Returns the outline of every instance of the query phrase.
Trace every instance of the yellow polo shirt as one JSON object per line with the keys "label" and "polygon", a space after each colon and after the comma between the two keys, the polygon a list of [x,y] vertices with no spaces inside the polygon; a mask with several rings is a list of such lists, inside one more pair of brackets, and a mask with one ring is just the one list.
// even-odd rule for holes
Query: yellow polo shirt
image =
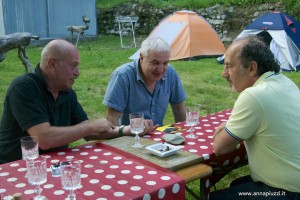
{"label": "yellow polo shirt", "polygon": [[243,140],[247,151],[251,176],[254,181],[260,181],[270,186],[287,190],[293,192],[300,192],[300,100],[300,93],[299,89],[292,81],[282,74],[275,74],[272,72],[267,72],[260,77],[252,87],[248,88],[241,93],[236,101],[230,117],[226,125],[227,132],[238,139]]}

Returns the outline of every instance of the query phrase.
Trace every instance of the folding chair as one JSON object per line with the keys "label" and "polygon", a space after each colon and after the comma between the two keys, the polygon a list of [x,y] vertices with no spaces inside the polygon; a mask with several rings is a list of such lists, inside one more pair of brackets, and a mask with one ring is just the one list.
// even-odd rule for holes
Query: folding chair
{"label": "folding chair", "polygon": [[124,46],[123,43],[123,35],[129,34],[128,33],[128,31],[132,32],[133,43],[132,47],[137,47],[136,46],[135,36],[135,32],[136,24],[139,19],[138,17],[122,16],[117,16],[116,19],[118,23],[119,27],[119,32],[121,44],[122,49],[123,48],[127,47],[131,47],[132,46]]}

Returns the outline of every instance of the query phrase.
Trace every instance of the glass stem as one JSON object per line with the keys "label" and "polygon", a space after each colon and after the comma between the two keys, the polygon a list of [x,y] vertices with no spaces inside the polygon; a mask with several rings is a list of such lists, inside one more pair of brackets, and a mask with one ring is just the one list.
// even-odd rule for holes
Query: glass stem
{"label": "glass stem", "polygon": [[37,192],[37,197],[40,197],[42,191],[42,187],[41,189],[40,185],[37,185],[35,189],[36,194]]}
{"label": "glass stem", "polygon": [[140,138],[138,134],[136,134],[135,138],[136,144],[138,144],[140,139]]}
{"label": "glass stem", "polygon": [[195,129],[194,125],[193,127],[192,125],[191,130],[192,128],[191,133],[193,134]]}
{"label": "glass stem", "polygon": [[74,190],[70,190],[69,199],[70,200],[76,200],[76,193],[75,195]]}

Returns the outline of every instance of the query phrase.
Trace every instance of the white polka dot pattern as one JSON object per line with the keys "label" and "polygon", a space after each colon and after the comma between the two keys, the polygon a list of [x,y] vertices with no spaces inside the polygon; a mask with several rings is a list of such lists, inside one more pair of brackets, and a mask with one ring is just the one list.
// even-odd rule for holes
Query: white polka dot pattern
{"label": "white polka dot pattern", "polygon": [[[97,199],[101,200],[110,199],[163,199],[185,199],[185,187],[184,180],[175,173],[148,162],[124,152],[104,144],[90,144],[88,145],[74,148],[48,154],[47,164],[49,168],[48,173],[48,179],[46,183],[41,186],[43,190],[42,194],[50,199],[65,199],[69,191],[64,191],[61,187],[61,182],[60,177],[55,177],[51,175],[50,165],[69,158],[76,158],[82,162],[81,175],[81,187],[75,191],[77,199]],[[1,165],[0,172],[0,194],[12,194],[17,191],[23,193],[22,199],[31,199],[35,196],[34,187],[29,184],[24,176],[26,172],[26,165],[24,160],[14,162]]]}
{"label": "white polka dot pattern", "polygon": [[[207,160],[213,157],[213,135],[215,131],[215,130],[223,121],[227,121],[231,113],[229,109],[224,111],[205,116],[199,118],[199,124],[195,126],[195,130],[194,132],[198,137],[197,139],[193,139],[185,138],[185,142],[183,146],[182,145],[182,150],[188,151],[195,154],[202,156],[204,160]],[[164,133],[157,131],[152,134],[151,133],[150,139],[159,142],[162,140],[161,138]],[[181,123],[176,123],[176,126],[179,126],[188,129],[189,127],[185,125],[185,122],[179,122]],[[184,136],[188,134],[186,131],[184,131],[180,133]]]}
{"label": "white polka dot pattern", "polygon": [[[194,133],[198,136],[197,139],[191,139],[184,137],[188,134],[187,130],[190,128],[183,122],[176,123],[175,125],[183,128],[177,134],[181,134],[185,139],[185,143],[177,146],[183,150],[191,153],[196,154],[202,157],[202,162],[209,165],[213,167],[214,172],[219,175],[221,174],[225,174],[229,171],[243,165],[247,164],[247,155],[243,143],[237,146],[237,150],[225,155],[216,157],[213,150],[213,136],[216,129],[221,123],[226,122],[231,114],[231,110],[229,109],[224,111],[219,112],[205,116],[201,116],[199,119],[199,123],[195,127]],[[159,131],[157,131],[147,137],[159,143],[164,133]],[[214,180],[213,185],[217,182],[219,177],[212,177]],[[209,193],[209,190],[206,190],[207,194]]]}

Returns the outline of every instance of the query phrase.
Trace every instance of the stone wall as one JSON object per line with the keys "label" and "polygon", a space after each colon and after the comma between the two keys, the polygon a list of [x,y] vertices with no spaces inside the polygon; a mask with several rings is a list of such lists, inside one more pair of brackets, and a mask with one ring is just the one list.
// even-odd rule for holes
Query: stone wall
{"label": "stone wall", "polygon": [[[219,4],[209,7],[192,10],[198,13],[206,19],[207,19],[217,32],[224,42],[230,42],[250,23],[255,19],[265,13],[275,10],[290,14],[285,11],[283,5],[279,3],[268,4],[262,4],[249,7],[243,7],[231,6],[227,7]],[[116,18],[118,16],[135,16],[139,17],[138,24],[137,22],[135,31],[136,35],[148,35],[159,22],[165,17],[177,10],[188,10],[185,8],[180,9],[170,6],[163,8],[156,8],[146,3],[127,3],[114,8],[105,10],[105,9],[97,11],[98,19],[98,34],[119,34],[119,27]],[[129,31],[130,27],[128,27]]]}

